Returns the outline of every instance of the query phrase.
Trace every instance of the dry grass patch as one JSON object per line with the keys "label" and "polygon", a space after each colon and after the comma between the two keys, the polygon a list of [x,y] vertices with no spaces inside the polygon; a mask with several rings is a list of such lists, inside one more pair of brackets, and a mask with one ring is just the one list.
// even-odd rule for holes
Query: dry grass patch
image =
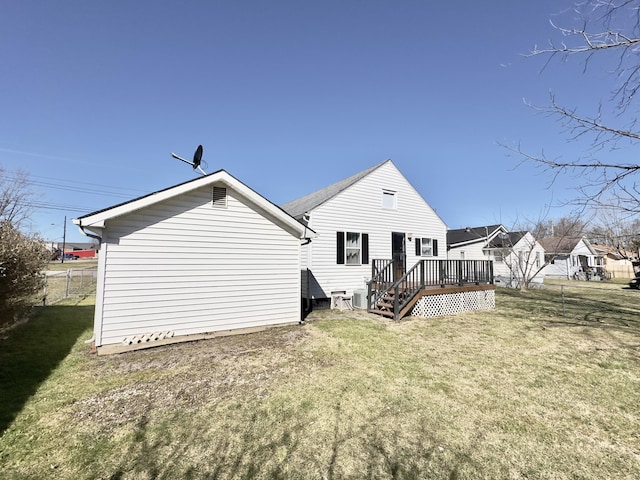
{"label": "dry grass patch", "polygon": [[565,291],[564,315],[558,291],[498,291],[497,310],[435,319],[408,319],[395,323],[357,312],[314,312],[306,326],[278,328],[261,333],[176,345],[106,357],[91,356],[81,336],[69,354],[38,387],[0,438],[0,478],[102,478],[106,479],[199,478],[327,478],[444,478],[637,479],[640,475],[640,414],[637,403],[640,390],[640,295],[619,288],[598,296],[583,290]]}

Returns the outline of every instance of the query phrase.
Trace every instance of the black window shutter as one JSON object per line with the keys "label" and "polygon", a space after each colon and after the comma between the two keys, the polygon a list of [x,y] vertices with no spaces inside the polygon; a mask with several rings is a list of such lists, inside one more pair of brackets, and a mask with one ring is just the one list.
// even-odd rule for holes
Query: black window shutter
{"label": "black window shutter", "polygon": [[369,262],[369,235],[365,233],[362,233],[361,237],[362,245],[362,264],[368,264]]}
{"label": "black window shutter", "polygon": [[345,236],[344,232],[339,232],[338,230],[337,235],[337,264],[344,264],[345,262],[345,257],[344,259],[345,251]]}
{"label": "black window shutter", "polygon": [[438,243],[437,239],[433,239],[432,242],[432,252],[433,256],[438,256]]}
{"label": "black window shutter", "polygon": [[421,256],[421,238],[416,238],[415,241],[415,255],[417,256]]}

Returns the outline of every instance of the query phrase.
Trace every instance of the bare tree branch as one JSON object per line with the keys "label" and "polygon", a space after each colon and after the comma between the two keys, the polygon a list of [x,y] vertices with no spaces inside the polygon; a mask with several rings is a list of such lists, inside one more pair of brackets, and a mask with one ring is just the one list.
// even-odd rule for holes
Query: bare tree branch
{"label": "bare tree branch", "polygon": [[27,220],[31,211],[32,200],[34,196],[31,190],[28,175],[22,171],[17,171],[10,175],[1,165],[0,167],[0,222],[8,222],[17,227]]}

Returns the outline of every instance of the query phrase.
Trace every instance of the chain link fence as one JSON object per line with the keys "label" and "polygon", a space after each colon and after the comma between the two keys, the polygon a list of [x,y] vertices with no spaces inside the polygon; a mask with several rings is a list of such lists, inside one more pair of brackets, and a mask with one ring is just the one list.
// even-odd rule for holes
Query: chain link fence
{"label": "chain link fence", "polygon": [[68,297],[95,295],[96,290],[97,272],[97,266],[83,268],[72,268],[65,271],[53,271],[47,272],[45,280],[45,285],[41,294],[41,305],[50,305]]}

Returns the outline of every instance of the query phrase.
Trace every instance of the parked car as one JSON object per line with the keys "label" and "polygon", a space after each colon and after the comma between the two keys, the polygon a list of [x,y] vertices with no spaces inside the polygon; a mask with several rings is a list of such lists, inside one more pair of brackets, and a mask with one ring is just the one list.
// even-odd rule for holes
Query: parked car
{"label": "parked car", "polygon": [[640,289],[640,274],[634,278],[630,280],[629,285],[630,288]]}
{"label": "parked car", "polygon": [[65,253],[63,257],[66,260],[75,260],[79,258],[78,256],[74,255],[71,253]]}

